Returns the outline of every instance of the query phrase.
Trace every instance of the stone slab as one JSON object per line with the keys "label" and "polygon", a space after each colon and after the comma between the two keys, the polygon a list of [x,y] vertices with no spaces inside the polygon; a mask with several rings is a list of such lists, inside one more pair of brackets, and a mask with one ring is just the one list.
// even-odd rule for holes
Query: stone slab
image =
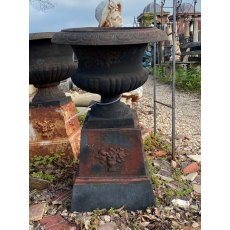
{"label": "stone slab", "polygon": [[188,157],[194,161],[198,162],[199,164],[201,161],[201,155],[187,155]]}
{"label": "stone slab", "polygon": [[183,180],[194,181],[195,179],[198,175],[198,173],[196,172],[194,172],[187,175],[188,176],[184,176],[182,175],[181,177]]}
{"label": "stone slab", "polygon": [[30,189],[34,189],[41,190],[48,188],[50,185],[50,181],[44,180],[45,179],[35,178],[30,178],[29,181],[29,185]]}
{"label": "stone slab", "polygon": [[32,205],[29,207],[29,220],[32,221],[37,221],[41,220],[45,211],[46,205],[46,203],[42,203],[38,204]]}

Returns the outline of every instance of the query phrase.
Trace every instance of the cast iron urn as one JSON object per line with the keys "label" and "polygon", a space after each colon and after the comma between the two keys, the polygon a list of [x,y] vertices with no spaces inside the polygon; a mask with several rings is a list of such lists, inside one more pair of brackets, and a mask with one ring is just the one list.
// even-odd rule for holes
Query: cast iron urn
{"label": "cast iron urn", "polygon": [[68,45],[51,44],[51,39],[54,33],[55,32],[42,32],[40,33],[29,33],[29,83],[34,85],[38,90],[29,105],[30,112],[29,114],[30,126],[30,157],[33,157],[38,154],[41,155],[48,155],[50,154],[64,152],[71,155],[76,159],[79,152],[80,126],[77,116],[70,120],[69,119],[75,115],[76,111],[75,105],[70,97],[65,96],[64,92],[58,88],[59,82],[70,77],[73,72],[77,67],[77,63],[73,61],[73,49]]}
{"label": "cast iron urn", "polygon": [[42,106],[46,106],[57,104],[61,104],[72,101],[69,97],[66,97],[64,93],[56,87],[60,84],[60,81],[64,80],[70,77],[73,71],[77,66],[73,61],[72,56],[72,51],[70,45],[57,45],[51,43],[51,39],[54,33],[55,32],[43,32],[41,33],[30,33],[29,38],[29,84],[33,84],[38,90],[30,105],[36,106],[39,104]]}
{"label": "cast iron urn", "polygon": [[60,32],[53,34],[52,43],[71,45],[78,60],[78,68],[72,76],[72,81],[80,88],[87,91],[101,95],[101,102],[93,105],[88,113],[83,126],[81,134],[80,159],[79,171],[74,182],[72,201],[71,207],[72,211],[88,211],[99,208],[118,208],[125,204],[125,208],[131,210],[144,209],[150,206],[154,205],[154,197],[152,187],[146,167],[141,135],[138,119],[135,111],[120,101],[121,94],[135,89],[143,85],[148,77],[148,73],[142,66],[142,58],[145,50],[148,43],[167,40],[167,34],[160,30],[155,28],[130,28],[126,27],[120,28],[92,28],[81,28],[65,29]]}

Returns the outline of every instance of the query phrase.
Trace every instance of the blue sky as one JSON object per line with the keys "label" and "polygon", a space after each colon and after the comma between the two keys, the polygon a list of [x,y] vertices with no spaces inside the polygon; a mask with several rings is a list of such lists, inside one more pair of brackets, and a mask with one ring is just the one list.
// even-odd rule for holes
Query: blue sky
{"label": "blue sky", "polygon": [[[55,7],[44,12],[38,10],[35,5],[29,4],[29,32],[44,32],[53,31],[55,32],[65,28],[82,27],[94,26],[98,26],[98,23],[95,17],[95,9],[102,0],[51,0],[55,3]],[[148,0],[123,0],[123,8],[122,12],[123,20],[123,26],[133,26],[134,15],[136,18],[143,10],[145,6],[149,3],[154,1]],[[165,0],[165,6],[172,6],[172,0]],[[201,0],[197,0],[197,10],[200,10]],[[184,0],[181,2],[187,2],[192,3],[194,0]],[[160,0],[155,1],[160,5]]]}

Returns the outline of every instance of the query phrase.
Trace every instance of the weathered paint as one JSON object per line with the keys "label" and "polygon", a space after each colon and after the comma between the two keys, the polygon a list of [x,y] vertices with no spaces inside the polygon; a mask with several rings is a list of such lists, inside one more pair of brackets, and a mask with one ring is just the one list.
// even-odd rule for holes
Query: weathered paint
{"label": "weathered paint", "polygon": [[36,134],[34,129],[31,123],[29,125],[29,140],[31,141],[35,141],[36,139]]}
{"label": "weathered paint", "polygon": [[79,153],[80,139],[80,133],[81,131],[79,122],[77,117],[75,117],[67,123],[65,122],[71,117],[76,114],[75,104],[72,101],[60,106],[40,107],[31,107],[29,112],[30,132],[30,157],[37,155],[45,155],[57,152],[64,152],[73,155],[73,159],[77,159]]}

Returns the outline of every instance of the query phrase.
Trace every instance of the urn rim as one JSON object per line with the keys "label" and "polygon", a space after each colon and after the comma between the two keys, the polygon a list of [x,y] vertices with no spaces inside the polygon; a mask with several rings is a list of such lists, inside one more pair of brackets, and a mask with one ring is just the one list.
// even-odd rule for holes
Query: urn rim
{"label": "urn rim", "polygon": [[29,36],[29,40],[34,40],[47,39],[51,39],[55,33],[56,32],[39,32],[37,33],[30,33]]}
{"label": "urn rim", "polygon": [[53,43],[61,44],[78,45],[116,45],[137,44],[145,44],[151,42],[164,41],[168,39],[166,32],[156,28],[152,27],[106,27],[108,28],[102,27],[82,27],[80,28],[71,28],[63,29],[59,32],[55,33],[52,38]]}

